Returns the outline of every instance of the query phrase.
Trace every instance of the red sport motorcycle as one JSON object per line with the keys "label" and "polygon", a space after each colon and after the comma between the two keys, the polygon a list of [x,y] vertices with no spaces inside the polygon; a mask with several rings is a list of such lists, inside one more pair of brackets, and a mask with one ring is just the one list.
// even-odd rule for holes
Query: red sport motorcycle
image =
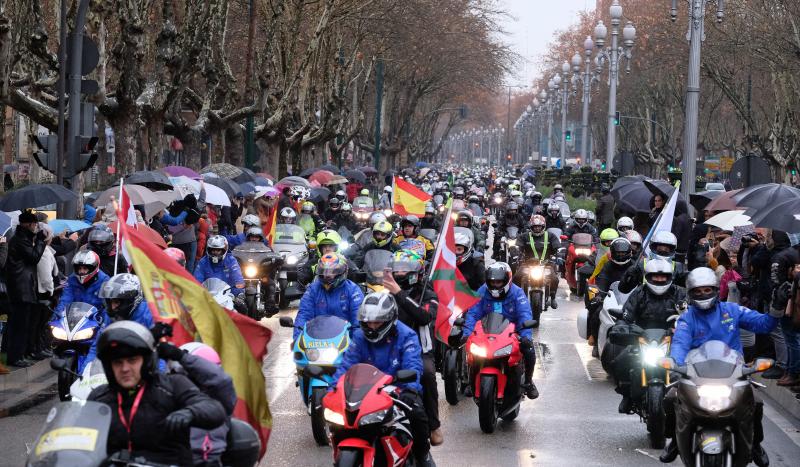
{"label": "red sport motorcycle", "polygon": [[[479,422],[481,430],[486,433],[491,433],[496,429],[498,418],[510,421],[518,416],[523,395],[522,388],[524,373],[524,361],[519,346],[518,329],[499,313],[491,313],[478,322],[466,343],[467,359],[473,396],[479,410]],[[528,320],[523,325],[523,329],[533,328],[536,324],[536,320]],[[464,323],[460,319],[455,321],[458,326]]]}
{"label": "red sport motorcycle", "polygon": [[[412,451],[413,441],[409,419],[406,414],[410,410],[399,398],[396,384],[416,381],[416,372],[412,370],[399,370],[394,378],[369,364],[355,364],[339,380],[333,391],[328,393],[322,400],[324,418],[328,425],[334,456],[334,465],[338,467],[365,466],[404,466],[415,464]],[[309,366],[304,370],[311,375],[322,368]]]}
{"label": "red sport motorcycle", "polygon": [[[572,293],[577,295],[582,296],[586,287],[586,278],[580,278],[578,271],[582,266],[588,262],[593,261],[596,254],[596,247],[593,242],[593,238],[591,234],[585,233],[576,233],[571,237],[566,260],[565,270],[565,277]],[[562,235],[562,240],[566,238]]]}

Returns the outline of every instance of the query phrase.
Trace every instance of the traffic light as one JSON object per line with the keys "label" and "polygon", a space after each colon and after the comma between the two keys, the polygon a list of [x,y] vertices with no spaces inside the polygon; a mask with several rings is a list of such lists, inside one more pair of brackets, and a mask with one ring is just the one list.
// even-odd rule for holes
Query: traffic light
{"label": "traffic light", "polygon": [[615,113],[614,120],[614,124],[615,126],[619,126],[620,124],[620,119],[621,115],[619,111],[616,111]]}
{"label": "traffic light", "polygon": [[569,131],[566,131],[565,136],[567,142],[571,142],[572,140],[572,138],[571,131],[567,130]]}
{"label": "traffic light", "polygon": [[95,163],[99,155],[93,151],[98,141],[98,136],[80,136],[81,141],[80,144],[80,153],[75,166],[75,174],[89,170]]}
{"label": "traffic light", "polygon": [[58,160],[57,159],[57,154],[58,136],[55,134],[48,134],[50,135],[36,136],[33,138],[40,151],[35,152],[33,156],[38,165],[47,171],[55,174],[57,171]]}
{"label": "traffic light", "polygon": [[601,170],[606,170],[606,163],[604,160],[601,164]]}

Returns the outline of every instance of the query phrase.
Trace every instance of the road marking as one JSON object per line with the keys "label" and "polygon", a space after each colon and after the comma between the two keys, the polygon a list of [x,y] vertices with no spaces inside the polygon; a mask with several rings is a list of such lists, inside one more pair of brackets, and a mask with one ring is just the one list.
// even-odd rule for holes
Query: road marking
{"label": "road marking", "polygon": [[800,430],[790,421],[779,412],[773,408],[771,404],[764,402],[764,415],[768,417],[780,430],[784,432],[787,436],[795,445],[800,446]]}
{"label": "road marking", "polygon": [[587,378],[590,381],[606,381],[608,376],[603,369],[600,361],[592,356],[592,347],[588,346],[585,342],[582,342],[574,344],[577,353],[580,359]]}

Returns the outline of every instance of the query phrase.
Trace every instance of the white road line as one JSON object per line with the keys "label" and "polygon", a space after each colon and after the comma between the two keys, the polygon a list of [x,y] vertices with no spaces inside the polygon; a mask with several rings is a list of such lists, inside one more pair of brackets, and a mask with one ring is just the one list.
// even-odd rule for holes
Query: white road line
{"label": "white road line", "polygon": [[659,462],[660,462],[658,457],[655,456],[642,449],[638,448],[634,450],[636,451],[636,452],[646,456]]}
{"label": "white road line", "polygon": [[593,380],[589,371],[588,367],[588,363],[594,359],[591,354],[593,349],[584,343],[577,343],[574,344],[576,351],[578,355],[581,360],[582,367],[585,373],[588,380],[591,381]]}
{"label": "white road line", "polygon": [[764,402],[764,415],[768,417],[778,428],[784,432],[787,436],[795,445],[800,446],[800,432],[795,425],[774,408],[768,402]]}

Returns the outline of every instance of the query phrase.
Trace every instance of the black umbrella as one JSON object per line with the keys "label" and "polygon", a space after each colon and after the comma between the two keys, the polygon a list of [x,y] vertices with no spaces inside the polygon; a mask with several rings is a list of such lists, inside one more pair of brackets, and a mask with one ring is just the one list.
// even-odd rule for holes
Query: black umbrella
{"label": "black umbrella", "polygon": [[76,200],[78,195],[61,185],[53,184],[33,184],[7,193],[0,201],[0,211],[6,212],[31,208],[38,208],[53,204]]}
{"label": "black umbrella", "polygon": [[341,174],[341,170],[336,166],[331,164],[326,164],[319,167],[319,170],[326,170],[331,172],[335,174],[336,175]]}
{"label": "black umbrella", "polygon": [[751,221],[755,226],[769,228],[790,233],[800,232],[800,198],[792,198],[768,207],[761,209],[751,217]]}
{"label": "black umbrella", "polygon": [[233,177],[233,181],[237,183],[255,182],[258,177],[253,171],[247,168],[240,167],[238,168],[243,172]]}
{"label": "black umbrella", "polygon": [[319,170],[322,170],[319,168],[315,167],[313,168],[308,168],[302,171],[299,175],[301,177],[307,178],[311,176],[311,175]]}
{"label": "black umbrella", "polygon": [[124,178],[126,184],[133,184],[142,185],[155,190],[170,190],[174,188],[167,175],[160,171],[137,171]]}
{"label": "black umbrella", "polygon": [[253,183],[258,186],[263,186],[267,187],[269,186],[273,186],[273,183],[267,179],[261,176],[256,176],[255,180],[249,183]]}
{"label": "black umbrella", "polygon": [[352,182],[356,182],[362,184],[366,183],[366,177],[365,173],[360,170],[356,169],[353,169],[346,171],[344,175],[348,179]]}
{"label": "black umbrella", "polygon": [[765,208],[774,206],[788,200],[800,198],[800,190],[787,185],[772,183],[769,183],[745,188],[733,197],[736,202],[737,206],[751,208],[758,210]]}
{"label": "black umbrella", "polygon": [[634,175],[632,176],[626,176],[618,178],[617,180],[611,189],[612,192],[619,189],[623,186],[633,183],[640,182],[647,179],[647,177],[640,175]]}
{"label": "black umbrella", "polygon": [[641,180],[635,182],[631,182],[615,188],[612,193],[618,205],[627,207],[627,210],[642,213],[647,213],[651,210],[650,201],[653,195]]}
{"label": "black umbrella", "polygon": [[311,200],[314,202],[320,202],[325,203],[329,198],[331,193],[330,190],[324,187],[312,187],[311,190]]}
{"label": "black umbrella", "polygon": [[717,190],[709,190],[711,191],[706,191],[690,194],[690,204],[695,207],[699,211],[703,211],[708,204],[713,200],[717,198],[725,192]]}
{"label": "black umbrella", "polygon": [[357,169],[367,175],[375,174],[377,176],[378,172],[374,167],[370,166],[364,166]]}
{"label": "black umbrella", "polygon": [[654,195],[661,195],[665,200],[670,197],[675,190],[675,187],[668,182],[661,180],[654,180],[648,179],[643,181],[646,188]]}
{"label": "black umbrella", "polygon": [[241,189],[239,184],[229,179],[214,177],[208,177],[204,179],[205,183],[216,186],[222,189],[226,194],[230,198],[234,198]]}
{"label": "black umbrella", "polygon": [[240,190],[243,194],[248,195],[246,194],[252,193],[256,191],[255,186],[256,186],[254,183],[250,182],[247,182],[239,184]]}

